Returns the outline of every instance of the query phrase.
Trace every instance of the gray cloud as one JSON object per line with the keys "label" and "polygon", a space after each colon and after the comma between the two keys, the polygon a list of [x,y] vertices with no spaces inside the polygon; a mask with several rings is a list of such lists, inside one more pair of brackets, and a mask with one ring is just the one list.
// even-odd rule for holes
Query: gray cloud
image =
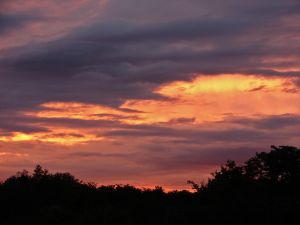
{"label": "gray cloud", "polygon": [[177,129],[159,126],[150,126],[131,126],[131,129],[122,129],[111,131],[105,133],[106,136],[125,137],[138,137],[142,138],[146,137],[167,138],[175,138],[177,143],[195,144],[209,142],[213,141],[226,142],[247,142],[263,140],[272,140],[276,134],[268,135],[268,133],[253,129],[229,129],[221,130],[217,129],[213,130],[194,128]]}
{"label": "gray cloud", "polygon": [[[158,21],[150,16],[142,24],[124,16],[118,17],[119,9],[117,9],[115,19],[104,12],[100,17],[101,21],[75,30],[69,34],[54,41],[30,44],[10,51],[0,57],[1,73],[1,92],[4,98],[0,100],[1,108],[11,108],[34,107],[46,101],[77,101],[118,106],[125,100],[131,98],[141,99],[160,98],[151,91],[161,83],[176,80],[188,80],[196,73],[207,74],[230,73],[256,73],[268,75],[288,75],[297,76],[300,72],[280,72],[265,68],[294,66],[298,64],[299,53],[294,47],[295,43],[290,45],[287,41],[291,36],[299,33],[294,24],[286,23],[284,19],[294,15],[299,11],[299,3],[295,1],[281,1],[271,2],[266,0],[261,2],[243,3],[232,1],[225,5],[220,2],[214,6],[209,1],[175,1],[175,5],[186,5],[186,9],[201,8],[203,13],[199,15],[195,12],[194,16],[176,16],[176,7],[171,7],[171,18],[167,19],[162,18]],[[271,57],[292,58],[281,62],[276,61],[263,62],[262,59]],[[108,3],[106,13],[116,6],[113,1]],[[156,4],[141,1],[141,7]],[[162,8],[172,3],[167,1]],[[125,5],[131,2],[125,1]],[[125,8],[124,10],[136,10]],[[161,16],[166,13],[162,11]],[[130,17],[129,13],[124,14]]]}
{"label": "gray cloud", "polygon": [[29,15],[23,14],[0,14],[0,35],[2,35],[6,33],[22,27],[32,22],[33,21],[38,19],[37,17]]}
{"label": "gray cloud", "polygon": [[241,118],[234,118],[228,119],[228,122],[232,123],[236,123],[248,126],[251,126],[258,129],[277,130],[278,130],[290,127],[294,127],[298,128],[300,125],[300,115],[284,114],[282,115],[266,116],[262,118],[257,119]]}

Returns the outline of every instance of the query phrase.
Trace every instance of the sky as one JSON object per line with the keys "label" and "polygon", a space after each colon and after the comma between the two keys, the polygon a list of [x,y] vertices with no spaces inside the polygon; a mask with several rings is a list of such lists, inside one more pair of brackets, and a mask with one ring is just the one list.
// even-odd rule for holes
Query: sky
{"label": "sky", "polygon": [[100,185],[117,184],[131,184],[140,187],[162,186],[169,190],[188,188],[186,180],[204,181],[229,158],[241,162],[258,152],[268,150],[270,145],[300,145],[300,0],[130,0],[0,0],[0,179],[4,179],[22,169],[31,170],[38,163],[51,171],[68,172],[87,182],[94,181]]}

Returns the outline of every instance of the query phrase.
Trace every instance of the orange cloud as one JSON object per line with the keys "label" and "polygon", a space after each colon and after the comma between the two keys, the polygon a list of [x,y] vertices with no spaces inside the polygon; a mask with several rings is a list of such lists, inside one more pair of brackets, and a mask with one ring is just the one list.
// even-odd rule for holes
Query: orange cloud
{"label": "orange cloud", "polygon": [[33,114],[28,112],[28,115],[34,115],[39,117],[50,118],[67,118],[87,120],[97,120],[101,119],[108,120],[115,120],[117,117],[125,121],[125,118],[131,116],[130,112],[125,112],[120,109],[116,109],[100,105],[88,104],[73,102],[50,102],[40,105],[45,109]]}
{"label": "orange cloud", "polygon": [[53,143],[65,145],[72,145],[80,143],[87,142],[93,140],[101,140],[102,138],[95,135],[90,134],[87,132],[83,132],[79,130],[61,129],[54,128],[53,131],[39,133],[27,134],[19,132],[14,132],[10,135],[5,137],[0,137],[0,141],[7,142],[18,142],[33,141],[37,141]]}
{"label": "orange cloud", "polygon": [[[177,127],[182,126],[190,127],[205,123],[206,125],[211,122],[222,121],[229,115],[234,116],[252,118],[259,118],[263,116],[288,114],[300,114],[299,89],[294,83],[294,78],[288,77],[267,77],[252,75],[235,75],[226,74],[215,76],[199,76],[193,80],[189,81],[178,81],[165,84],[156,89],[155,92],[167,98],[160,100],[128,100],[118,108],[114,108],[101,105],[80,103],[76,102],[48,102],[41,105],[42,109],[36,112],[24,112],[25,115],[40,118],[60,118],[95,121],[102,120],[116,122],[128,125],[167,123],[169,127],[173,125]],[[78,127],[72,128],[57,124],[45,124],[49,131],[30,134],[18,133],[14,133],[10,136],[1,138],[0,141],[39,141],[70,145],[97,140],[106,140],[106,138],[95,134],[95,128]],[[113,130],[114,128],[102,128],[100,127],[96,129],[103,132],[107,129]]]}
{"label": "orange cloud", "polygon": [[128,100],[122,106],[130,109],[147,111],[144,122],[166,122],[175,118],[196,118],[196,122],[200,123],[206,121],[217,121],[221,120],[229,114],[249,117],[257,115],[278,115],[286,113],[300,113],[299,93],[299,89],[293,82],[293,78],[275,77],[264,77],[252,75],[230,75],[226,74],[217,76],[200,76],[191,81],[179,81],[166,84],[157,89],[156,92],[170,99],[164,100]]}

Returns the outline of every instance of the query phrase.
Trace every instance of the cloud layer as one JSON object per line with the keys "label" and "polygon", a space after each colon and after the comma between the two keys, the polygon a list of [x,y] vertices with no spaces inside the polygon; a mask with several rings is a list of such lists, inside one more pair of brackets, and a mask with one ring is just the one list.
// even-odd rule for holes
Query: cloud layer
{"label": "cloud layer", "polygon": [[274,144],[299,145],[299,79],[300,72],[299,35],[300,3],[296,0],[255,0],[251,1],[229,0],[225,2],[220,0],[168,0],[164,1],[128,0],[89,0],[63,1],[49,0],[41,2],[28,0],[21,3],[17,1],[1,1],[0,30],[0,168],[2,178],[21,167],[29,168],[38,162],[56,170],[69,170],[84,179],[96,180],[101,183],[131,183],[148,186],[159,184],[172,188],[185,186],[186,179],[204,179],[222,162],[229,158],[242,160],[256,151]]}

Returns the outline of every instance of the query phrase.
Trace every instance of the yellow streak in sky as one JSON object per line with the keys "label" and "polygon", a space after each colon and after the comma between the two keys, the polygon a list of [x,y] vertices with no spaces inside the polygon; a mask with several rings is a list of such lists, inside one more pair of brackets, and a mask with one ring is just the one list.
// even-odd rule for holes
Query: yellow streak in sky
{"label": "yellow streak in sky", "polygon": [[[291,77],[266,77],[254,75],[240,75],[225,74],[216,76],[199,76],[193,80],[189,81],[178,81],[165,84],[153,91],[168,98],[161,100],[127,100],[118,108],[113,108],[101,105],[80,103],[76,102],[49,102],[42,104],[42,110],[35,112],[24,112],[24,114],[41,118],[62,118],[84,120],[103,120],[128,124],[143,124],[166,123],[170,125],[183,126],[188,126],[200,124],[204,122],[211,122],[222,121],[229,115],[243,117],[255,117],[271,115],[292,114],[300,114],[300,95],[299,88]],[[99,137],[93,134],[92,128],[69,128],[62,124],[54,126],[50,124],[45,127],[52,131],[32,134],[16,133],[8,137],[0,137],[0,141],[41,141],[69,145],[86,142],[94,140],[105,140],[105,137]],[[179,120],[183,118],[188,120]]]}
{"label": "yellow streak in sky", "polygon": [[47,132],[28,134],[17,132],[12,133],[12,135],[5,137],[0,137],[0,141],[9,142],[14,142],[35,141],[39,141],[43,142],[54,143],[64,145],[73,145],[79,143],[81,143],[93,140],[100,140],[103,138],[101,137],[97,137],[93,135],[86,133],[81,135],[77,135],[71,134],[75,132],[79,132],[75,130],[69,131],[71,130],[63,129],[59,130],[56,128],[54,128],[53,131]]}
{"label": "yellow streak in sky", "polygon": [[0,137],[0,141],[25,141],[32,140],[33,136],[28,134],[18,132],[14,132],[12,136],[10,136]]}
{"label": "yellow streak in sky", "polygon": [[283,87],[286,82],[286,79],[280,78],[272,78],[260,77],[252,75],[226,75],[212,76],[205,76],[199,77],[191,81],[185,82],[182,81],[174,82],[164,85],[157,90],[157,92],[163,95],[171,97],[176,97],[180,96],[187,97],[191,95],[193,96],[202,93],[223,93],[225,94],[229,92],[240,92],[256,90],[261,89],[267,90],[274,91]]}
{"label": "yellow streak in sky", "polygon": [[121,106],[135,110],[139,110],[148,112],[143,119],[147,122],[166,122],[176,118],[195,118],[197,123],[223,120],[226,115],[230,114],[238,116],[245,116],[249,117],[257,114],[264,115],[276,115],[288,113],[300,113],[299,93],[299,89],[293,82],[293,78],[275,77],[266,77],[251,75],[235,75],[226,74],[215,76],[200,76],[191,81],[181,81],[173,82],[163,85],[156,90],[156,92],[171,99],[165,100],[128,100]]}

